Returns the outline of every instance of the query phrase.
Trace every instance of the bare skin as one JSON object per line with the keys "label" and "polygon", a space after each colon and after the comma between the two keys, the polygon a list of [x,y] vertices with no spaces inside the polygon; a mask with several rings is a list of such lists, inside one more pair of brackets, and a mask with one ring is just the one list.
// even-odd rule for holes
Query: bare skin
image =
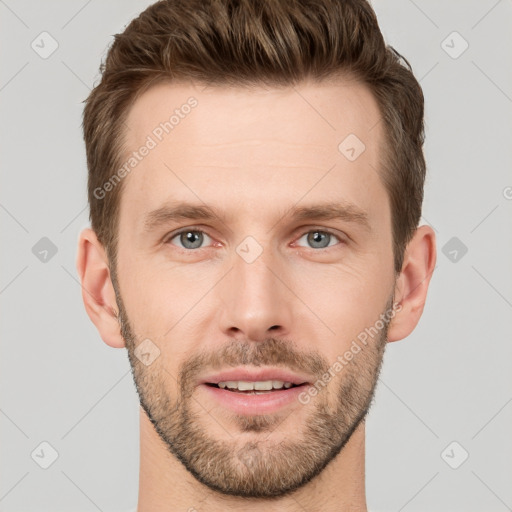
{"label": "bare skin", "polygon": [[[117,280],[113,281],[106,252],[90,228],[80,235],[77,262],[86,310],[105,343],[116,348],[127,347],[141,401],[140,418],[141,451],[138,511],[272,512],[277,511],[366,511],[364,418],[373,395],[386,343],[403,339],[413,331],[421,316],[436,259],[435,234],[429,226],[419,226],[407,248],[401,273],[394,275],[390,207],[379,173],[383,136],[377,104],[365,86],[349,80],[335,84],[303,84],[297,88],[276,89],[206,88],[190,84],[160,84],[146,91],[132,106],[127,122],[126,156],[144,144],[154,129],[192,96],[198,102],[124,179],[120,210]],[[308,403],[293,402],[268,415],[235,414],[211,396],[198,381],[212,371],[242,366],[242,356],[250,368],[265,367],[298,369],[314,382],[350,349],[357,336],[375,323],[394,304],[399,306],[389,323],[351,358]],[[144,222],[149,212],[176,200],[214,208],[220,217],[204,220],[168,220],[146,232]],[[329,203],[351,204],[366,216],[367,226],[349,215],[324,220],[294,219],[289,212],[293,208]],[[365,151],[351,162],[337,147],[351,133],[364,143]],[[161,351],[152,364],[144,365],[133,353],[146,338]],[[256,445],[258,450],[250,465],[242,456]],[[182,227],[197,235],[188,239],[175,233]],[[241,255],[240,246],[256,257],[250,264]]]}

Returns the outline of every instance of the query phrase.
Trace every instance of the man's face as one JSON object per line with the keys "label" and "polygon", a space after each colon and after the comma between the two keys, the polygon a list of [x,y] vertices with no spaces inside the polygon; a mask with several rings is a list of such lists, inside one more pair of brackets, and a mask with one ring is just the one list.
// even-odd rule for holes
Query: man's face
{"label": "man's face", "polygon": [[[394,283],[390,206],[379,173],[382,157],[382,135],[377,104],[369,91],[361,85],[349,81],[335,85],[304,85],[300,88],[247,90],[161,84],[150,89],[137,100],[128,115],[127,157],[151,139],[156,143],[125,179],[121,200],[116,288],[121,324],[141,404],[166,446],[200,482],[223,493],[249,497],[282,496],[312,480],[336,457],[369,410],[386,342],[387,322],[378,321],[392,309]],[[211,385],[226,380],[272,380],[272,372],[262,379],[250,378],[263,369],[280,370],[306,385],[261,393],[223,389]],[[191,219],[150,212],[182,203],[212,208],[218,217]],[[342,205],[346,212],[333,217],[297,216],[295,210],[328,204]],[[198,105],[184,109],[169,134],[156,129],[193,96]],[[218,374],[245,369],[250,375],[243,379]],[[364,344],[360,335],[373,327]]]}

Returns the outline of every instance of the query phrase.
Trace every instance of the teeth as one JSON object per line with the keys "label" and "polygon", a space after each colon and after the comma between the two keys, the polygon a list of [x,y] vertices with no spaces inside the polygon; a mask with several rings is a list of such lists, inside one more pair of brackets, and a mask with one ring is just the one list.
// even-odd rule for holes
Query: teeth
{"label": "teeth", "polygon": [[240,391],[248,391],[252,390],[263,391],[269,391],[273,389],[282,389],[283,387],[287,389],[292,387],[293,383],[274,380],[270,380],[266,381],[249,382],[245,381],[227,381],[219,382],[218,386],[223,389],[227,388],[230,389],[237,389]]}

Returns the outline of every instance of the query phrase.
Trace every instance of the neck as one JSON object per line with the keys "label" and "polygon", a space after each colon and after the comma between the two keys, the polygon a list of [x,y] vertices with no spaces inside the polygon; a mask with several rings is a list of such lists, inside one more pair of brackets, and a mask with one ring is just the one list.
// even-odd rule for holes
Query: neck
{"label": "neck", "polygon": [[168,450],[144,412],[140,408],[140,463],[138,512],[151,512],[155,510],[198,512],[227,512],[243,510],[247,512],[287,512],[309,510],[322,510],[322,512],[367,512],[365,496],[365,424],[361,423],[337,457],[331,461],[321,473],[306,485],[287,496],[270,500],[262,499],[250,499],[224,495],[211,490],[196,480]]}

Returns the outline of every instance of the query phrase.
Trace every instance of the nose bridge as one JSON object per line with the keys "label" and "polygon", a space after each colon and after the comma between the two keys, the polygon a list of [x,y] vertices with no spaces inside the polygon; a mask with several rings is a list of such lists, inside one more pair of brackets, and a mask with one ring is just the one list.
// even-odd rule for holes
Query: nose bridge
{"label": "nose bridge", "polygon": [[255,237],[247,237],[236,249],[237,254],[234,258],[234,279],[240,279],[244,292],[250,292],[251,295],[265,295],[269,294],[270,290],[275,287],[275,274],[269,269],[277,265],[276,256],[271,254],[270,244],[266,242],[265,246],[256,241]]}
{"label": "nose bridge", "polygon": [[237,246],[232,260],[233,264],[232,270],[221,291],[224,297],[223,303],[225,307],[222,316],[222,329],[229,334],[238,333],[252,340],[262,340],[274,334],[277,327],[281,336],[290,329],[290,297],[285,287],[276,276],[280,274],[281,267],[278,254],[272,251],[271,245],[268,236],[264,242],[262,236],[259,241],[254,237],[248,236]]}

